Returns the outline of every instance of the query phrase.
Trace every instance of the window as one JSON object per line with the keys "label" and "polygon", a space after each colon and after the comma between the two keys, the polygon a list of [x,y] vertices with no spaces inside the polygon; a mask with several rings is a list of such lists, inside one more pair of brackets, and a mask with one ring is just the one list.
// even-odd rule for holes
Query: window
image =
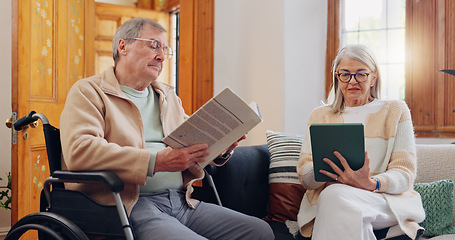
{"label": "window", "polygon": [[176,87],[175,89],[177,94],[178,94],[178,72],[179,44],[179,14],[181,14],[178,11],[171,13],[171,34],[170,45],[173,50],[173,57],[169,60],[171,61],[170,68],[171,66],[170,80],[170,84]]}
{"label": "window", "polygon": [[340,36],[340,47],[350,44],[360,43],[366,45],[374,52],[378,62],[382,80],[381,97],[384,99],[405,99],[405,19],[406,5],[405,0],[340,0],[340,18],[339,22]]}

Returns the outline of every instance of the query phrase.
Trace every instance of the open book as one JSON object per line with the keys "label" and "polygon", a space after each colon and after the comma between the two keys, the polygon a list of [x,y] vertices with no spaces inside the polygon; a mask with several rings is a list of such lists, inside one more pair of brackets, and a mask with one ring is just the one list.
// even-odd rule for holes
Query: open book
{"label": "open book", "polygon": [[249,105],[246,103],[230,89],[227,87],[206,103],[171,133],[161,140],[172,148],[182,148],[196,144],[205,143],[209,146],[210,155],[206,157],[206,161],[197,164],[202,168],[206,166],[212,161],[226,150],[230,146],[263,120],[257,104],[253,102]]}

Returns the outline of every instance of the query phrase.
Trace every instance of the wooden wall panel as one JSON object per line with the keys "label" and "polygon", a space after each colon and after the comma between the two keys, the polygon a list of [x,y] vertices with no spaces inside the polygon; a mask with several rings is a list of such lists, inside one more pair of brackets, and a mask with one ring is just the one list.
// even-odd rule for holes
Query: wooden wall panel
{"label": "wooden wall panel", "polygon": [[[445,63],[443,66],[444,69],[455,69],[455,41],[454,43],[455,35],[455,15],[453,14],[455,9],[455,1],[445,1],[446,6],[445,11],[445,46]],[[447,96],[446,100],[444,103],[445,108],[444,111],[447,117],[445,119],[444,125],[449,126],[455,126],[455,113],[451,112],[455,109],[455,76],[443,73],[439,73],[444,76],[447,86],[445,89],[445,96]]]}
{"label": "wooden wall panel", "polygon": [[417,1],[407,0],[406,53],[406,100],[410,108],[417,137],[455,137],[455,118],[452,109],[455,108],[455,98],[453,91],[455,88],[454,77],[440,72],[439,70],[447,68],[455,68],[454,42],[455,32],[454,28],[455,22],[455,18],[452,13],[455,9],[455,5],[454,1],[440,0]]}
{"label": "wooden wall panel", "polygon": [[195,26],[194,21],[194,0],[187,0],[185,1],[181,1],[180,6],[180,22],[179,43],[178,84],[178,95],[182,100],[182,104],[184,109],[187,114],[191,114],[194,112],[193,93],[193,82],[195,78],[193,74],[194,72],[194,64],[198,64],[193,61],[194,48],[195,50],[194,41],[194,33],[193,26]]}
{"label": "wooden wall panel", "polygon": [[407,39],[407,48],[406,50],[409,54],[406,60],[406,77],[407,99],[411,99],[409,106],[413,115],[414,125],[416,129],[432,129],[436,122],[435,115],[435,91],[436,83],[435,74],[437,70],[436,66],[437,56],[435,51],[437,42],[435,34],[436,26],[436,1],[408,1],[408,5],[411,2],[412,12],[406,27],[410,34],[410,38]]}

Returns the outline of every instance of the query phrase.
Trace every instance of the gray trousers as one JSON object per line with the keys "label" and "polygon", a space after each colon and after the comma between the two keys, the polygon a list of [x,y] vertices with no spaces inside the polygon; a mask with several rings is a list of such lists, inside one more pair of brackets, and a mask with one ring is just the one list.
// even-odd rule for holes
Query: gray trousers
{"label": "gray trousers", "polygon": [[141,195],[138,201],[131,211],[130,219],[136,239],[143,240],[148,239],[169,240],[173,239],[178,240],[200,240],[204,239],[219,240],[233,240],[237,239],[254,240],[274,240],[273,232],[268,224],[264,221],[258,218],[250,216],[213,204],[201,202],[193,209],[188,206],[185,199],[185,192],[181,190],[170,189],[166,191],[148,195]]}

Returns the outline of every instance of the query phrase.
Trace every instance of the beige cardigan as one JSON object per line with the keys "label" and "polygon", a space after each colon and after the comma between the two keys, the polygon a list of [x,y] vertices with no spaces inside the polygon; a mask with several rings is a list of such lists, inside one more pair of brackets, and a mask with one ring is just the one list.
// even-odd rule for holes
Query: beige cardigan
{"label": "beige cardigan", "polygon": [[[69,92],[67,98],[66,103],[61,115],[60,124],[61,138],[63,155],[62,168],[75,171],[82,170],[112,170],[125,182],[121,196],[128,213],[130,213],[139,196],[139,185],[145,185],[151,152],[145,148],[142,119],[139,110],[120,89],[112,67],[101,74],[77,81]],[[159,96],[161,119],[164,135],[167,135],[184,121],[187,117],[181,105],[181,101],[176,95],[172,86],[154,80],[152,86]],[[68,184],[68,188],[85,192],[93,198],[103,204],[114,204],[112,193],[102,184]],[[187,188],[187,202],[191,207],[198,201],[189,198],[192,191],[191,183],[204,177],[204,171],[196,166],[183,171],[183,177],[184,183]]]}

